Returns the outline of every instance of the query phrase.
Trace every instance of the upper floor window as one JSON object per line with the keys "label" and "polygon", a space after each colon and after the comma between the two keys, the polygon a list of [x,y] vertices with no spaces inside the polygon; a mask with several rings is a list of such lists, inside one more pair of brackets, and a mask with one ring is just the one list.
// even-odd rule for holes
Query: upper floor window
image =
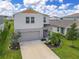
{"label": "upper floor window", "polygon": [[26,17],[26,23],[29,23],[30,21],[29,17]]}
{"label": "upper floor window", "polygon": [[45,16],[43,22],[46,23],[46,18]]}
{"label": "upper floor window", "polygon": [[35,22],[35,18],[33,17],[31,17],[31,23],[34,23]]}

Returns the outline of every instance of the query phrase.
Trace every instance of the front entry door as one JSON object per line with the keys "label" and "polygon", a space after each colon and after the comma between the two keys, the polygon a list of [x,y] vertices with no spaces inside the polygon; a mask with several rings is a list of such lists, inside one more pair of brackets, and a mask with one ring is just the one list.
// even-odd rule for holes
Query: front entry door
{"label": "front entry door", "polygon": [[45,39],[48,35],[48,30],[43,30],[43,36]]}

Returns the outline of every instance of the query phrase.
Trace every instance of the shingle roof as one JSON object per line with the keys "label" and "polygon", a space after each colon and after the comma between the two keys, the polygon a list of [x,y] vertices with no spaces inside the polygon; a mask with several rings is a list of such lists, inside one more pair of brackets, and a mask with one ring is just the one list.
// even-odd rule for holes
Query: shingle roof
{"label": "shingle roof", "polygon": [[79,28],[79,21],[75,20],[51,20],[50,23],[51,26],[61,27],[65,27],[63,28],[68,27],[69,29],[70,25],[72,25],[74,23],[76,23],[78,26]]}
{"label": "shingle roof", "polygon": [[75,17],[79,18],[79,13],[73,13],[75,14],[68,15],[62,18],[72,17]]}
{"label": "shingle roof", "polygon": [[21,12],[22,13],[40,13],[36,11],[31,9],[28,9]]}
{"label": "shingle roof", "polygon": [[47,16],[49,16],[49,15],[41,13],[35,10],[31,9],[26,9],[28,10],[21,11],[21,13],[29,13],[40,14]]}
{"label": "shingle roof", "polygon": [[28,8],[28,9],[21,11],[18,12],[13,15],[13,16],[20,13],[26,13],[30,14],[28,13],[33,14],[31,13],[36,14],[41,14],[49,17],[49,15],[41,13],[37,11],[32,9],[33,8]]}

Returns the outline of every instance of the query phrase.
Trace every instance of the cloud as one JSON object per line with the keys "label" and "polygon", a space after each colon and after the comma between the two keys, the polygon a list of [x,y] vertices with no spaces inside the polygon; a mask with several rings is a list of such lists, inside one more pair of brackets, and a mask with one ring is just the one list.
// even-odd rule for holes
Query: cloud
{"label": "cloud", "polygon": [[27,1],[29,0],[23,0],[24,4],[24,6],[29,7],[30,6],[35,7],[33,6],[37,7],[46,5],[46,2],[49,0],[33,0]]}
{"label": "cloud", "polygon": [[79,4],[77,5],[75,5],[74,8],[79,10]]}
{"label": "cloud", "polygon": [[59,0],[59,2],[63,2],[65,0]]}
{"label": "cloud", "polygon": [[46,8],[47,9],[51,11],[57,8],[57,6],[55,5],[47,5]]}
{"label": "cloud", "polygon": [[52,2],[55,1],[61,2],[61,5],[59,7],[56,5],[51,4],[53,5],[46,5],[46,2],[49,1],[49,0],[23,0],[24,4],[22,4],[18,3],[13,5],[10,1],[12,0],[6,0],[4,1],[0,0],[0,6],[1,4],[0,9],[0,14],[5,15],[5,14],[8,15],[13,15],[11,14],[15,13],[16,10],[16,13],[20,11],[26,10],[29,6],[30,7],[37,11],[39,11],[41,13],[47,14],[51,16],[57,16],[62,17],[60,16],[65,16],[74,12],[79,12],[79,5],[74,6],[74,9],[77,9],[75,10],[71,9],[73,10],[70,10],[68,9],[71,4],[72,3],[63,4],[63,1],[65,0],[50,0]]}
{"label": "cloud", "polygon": [[72,13],[79,13],[79,4],[78,4],[74,6],[74,12]]}
{"label": "cloud", "polygon": [[12,1],[10,0],[0,0],[1,1]]}
{"label": "cloud", "polygon": [[[41,13],[49,14],[49,12],[51,12],[57,8],[57,6],[55,5],[46,5],[46,2],[49,0],[39,0],[35,1],[37,0],[32,0],[31,2],[29,1],[28,0],[26,5],[26,0],[24,0],[24,4],[26,7],[30,7],[29,6],[37,11],[39,11]],[[54,0],[50,0],[52,1]]]}
{"label": "cloud", "polygon": [[[38,0],[36,1],[36,0],[32,0],[32,1],[30,0],[30,1],[23,0],[24,1],[24,4],[26,7],[29,7],[29,6],[37,11],[39,11],[40,13],[44,13],[50,15],[50,16],[59,16],[60,17],[60,16],[64,16],[67,15],[69,13],[72,12],[71,10],[68,10],[68,8],[71,5],[71,3],[67,3],[67,4],[61,4],[59,7],[55,5],[52,4],[52,5],[46,5],[46,3],[48,0]],[[63,3],[64,0],[50,0],[52,3],[54,1],[62,2]],[[31,1],[31,2],[30,1]],[[38,3],[39,2],[39,3]],[[23,10],[23,9],[22,9]]]}
{"label": "cloud", "polygon": [[79,4],[78,4],[74,6],[71,13],[68,14],[70,14],[79,13]]}
{"label": "cloud", "polygon": [[59,9],[66,9],[72,4],[66,3],[68,4],[62,4],[60,7],[59,5]]}
{"label": "cloud", "polygon": [[0,4],[0,14],[3,15],[12,15],[14,12],[15,8],[12,4],[11,2],[7,1],[1,1]]}
{"label": "cloud", "polygon": [[64,0],[46,0],[51,2],[55,1],[63,3]]}
{"label": "cloud", "polygon": [[69,9],[64,10],[62,9],[63,10],[56,9],[51,12],[49,12],[49,14],[52,18],[54,16],[61,17],[66,16],[74,13],[78,13],[79,11],[79,10],[75,10],[71,9],[73,10]]}
{"label": "cloud", "polygon": [[[72,3],[63,4],[63,2],[64,0],[23,0],[24,4],[24,6],[27,8],[23,8],[21,9],[19,8],[23,6],[21,4],[17,4],[15,5],[17,10],[22,11],[28,8],[29,7],[33,8],[35,10],[40,12],[41,13],[47,14],[51,16],[57,16],[62,17],[60,16],[65,16],[74,12],[74,11],[78,12],[77,11],[72,9],[73,10],[68,9],[71,4]],[[52,1],[50,2],[56,1],[61,2],[61,5],[59,7],[55,5],[51,4],[53,5],[46,5],[46,2],[48,1]],[[76,6],[75,8],[77,8]]]}
{"label": "cloud", "polygon": [[6,1],[2,1],[1,3],[0,1],[0,8],[4,8],[5,9],[10,10],[14,9],[14,7],[11,3]]}
{"label": "cloud", "polygon": [[15,10],[18,11],[22,6],[23,5],[18,3],[13,6],[15,6]]}
{"label": "cloud", "polygon": [[46,1],[49,1],[47,0],[23,0],[23,2],[25,6],[28,5],[34,5],[41,4],[45,4]]}
{"label": "cloud", "polygon": [[40,2],[40,0],[24,0],[24,2],[23,0],[24,4],[34,4]]}

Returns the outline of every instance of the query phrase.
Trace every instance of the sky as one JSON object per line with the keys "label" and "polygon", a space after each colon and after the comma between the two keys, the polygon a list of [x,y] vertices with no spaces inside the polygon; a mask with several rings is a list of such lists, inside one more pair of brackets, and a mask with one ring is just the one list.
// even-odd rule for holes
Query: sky
{"label": "sky", "polygon": [[0,0],[0,15],[10,15],[10,16],[16,13],[27,9],[27,8],[31,8],[41,13],[43,13],[48,15],[52,17],[53,16],[61,17],[69,15],[75,13],[79,13],[79,0]]}

